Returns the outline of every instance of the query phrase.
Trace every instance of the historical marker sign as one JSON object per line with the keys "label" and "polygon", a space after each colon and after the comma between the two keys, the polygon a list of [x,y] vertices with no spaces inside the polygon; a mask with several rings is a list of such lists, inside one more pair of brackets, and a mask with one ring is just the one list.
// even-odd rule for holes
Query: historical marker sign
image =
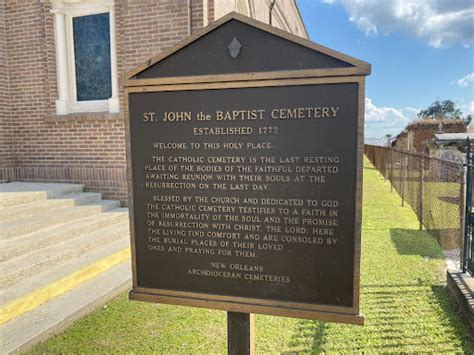
{"label": "historical marker sign", "polygon": [[364,81],[371,68],[368,64],[232,13],[183,43],[133,71],[127,83],[128,108],[128,159],[131,176],[130,197],[134,273],[131,299],[214,308],[237,312],[260,313],[355,323],[363,323],[363,317],[359,313],[359,280]]}

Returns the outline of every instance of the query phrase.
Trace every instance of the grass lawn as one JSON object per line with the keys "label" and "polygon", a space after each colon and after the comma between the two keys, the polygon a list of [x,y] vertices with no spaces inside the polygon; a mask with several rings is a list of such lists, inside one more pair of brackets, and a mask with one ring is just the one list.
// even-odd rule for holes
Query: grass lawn
{"label": "grass lawn", "polygon": [[[409,207],[401,208],[397,193],[390,193],[390,187],[367,161],[364,172],[364,195],[361,287],[361,308],[366,318],[366,326],[355,326],[260,315],[256,317],[256,353],[291,353],[346,352],[457,352],[474,353],[474,342],[469,336],[469,331],[456,314],[444,287],[443,259],[441,250],[435,239],[425,232],[418,232],[418,220]],[[226,318],[224,312],[182,307],[132,302],[124,294],[109,303],[107,307],[88,316],[76,323],[64,333],[36,346],[30,353],[80,353],[84,354],[107,353],[162,353],[205,354],[226,352]]]}

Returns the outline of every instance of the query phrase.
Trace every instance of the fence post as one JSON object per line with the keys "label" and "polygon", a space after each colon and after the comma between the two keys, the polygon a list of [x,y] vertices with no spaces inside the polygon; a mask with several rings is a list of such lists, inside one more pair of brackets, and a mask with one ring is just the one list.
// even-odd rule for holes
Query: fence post
{"label": "fence post", "polygon": [[469,163],[469,159],[466,159],[466,167],[463,167],[462,176],[461,174],[460,193],[460,232],[462,235],[461,242],[462,244],[460,249],[461,253],[460,252],[461,261],[460,259],[461,270],[466,273],[467,269],[467,252],[470,226],[469,225],[469,220],[468,213],[470,213],[469,208],[469,203],[467,199],[471,197],[467,190],[469,189],[468,184],[470,184],[470,178],[467,176],[470,174]]}
{"label": "fence post", "polygon": [[466,141],[467,150],[465,168],[463,165],[463,172],[461,177],[460,198],[461,230],[463,234],[461,253],[461,267],[463,272],[467,272],[468,264],[468,260],[470,257],[472,244],[470,242],[472,230],[471,223],[472,192],[472,160],[471,143],[468,137]]}
{"label": "fence post", "polygon": [[423,200],[424,192],[424,156],[421,156],[420,173],[420,184],[419,205],[419,230],[421,231],[423,228],[423,216],[424,204]]}
{"label": "fence post", "polygon": [[394,184],[393,177],[393,149],[391,149],[390,152],[390,179],[389,177],[390,183],[390,191],[393,192],[393,182]]}
{"label": "fence post", "polygon": [[411,182],[413,170],[411,164],[412,166],[412,162],[413,156],[407,154],[406,158],[407,162],[406,167],[406,188],[405,195],[410,203],[410,204],[414,202],[410,199],[413,197],[412,194],[412,189]]}
{"label": "fence post", "polygon": [[407,164],[407,160],[405,156],[402,156],[402,160],[401,158],[402,163],[401,182],[401,194],[402,202],[401,206],[404,207],[405,201],[405,184],[406,174]]}

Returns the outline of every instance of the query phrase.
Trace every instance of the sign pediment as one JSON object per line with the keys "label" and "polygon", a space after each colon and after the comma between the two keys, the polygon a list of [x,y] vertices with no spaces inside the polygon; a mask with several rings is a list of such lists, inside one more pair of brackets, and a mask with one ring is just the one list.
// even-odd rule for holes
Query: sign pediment
{"label": "sign pediment", "polygon": [[235,76],[234,80],[251,76],[258,76],[271,78],[275,73],[285,73],[291,77],[366,75],[370,74],[370,64],[325,47],[305,39],[236,13],[231,13],[184,40],[168,50],[157,55],[128,73],[128,79],[127,86],[143,85],[143,80],[155,79],[160,82],[179,82],[178,78],[204,78],[212,76],[214,80],[219,77],[229,77]]}

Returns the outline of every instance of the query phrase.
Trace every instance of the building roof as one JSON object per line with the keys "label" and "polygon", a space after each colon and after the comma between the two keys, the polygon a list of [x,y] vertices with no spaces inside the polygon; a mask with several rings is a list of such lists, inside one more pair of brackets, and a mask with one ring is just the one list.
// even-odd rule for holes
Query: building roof
{"label": "building roof", "polygon": [[445,119],[447,118],[441,119],[423,118],[415,121],[407,125],[404,130],[397,135],[396,138],[397,139],[404,136],[408,134],[408,132],[422,127],[430,127],[437,128],[442,123],[442,127],[459,126],[464,126],[464,121],[457,119]]}
{"label": "building roof", "polygon": [[435,134],[435,140],[436,144],[444,144],[454,142],[452,143],[457,143],[465,141],[466,141],[468,137],[470,140],[474,140],[474,133],[472,132],[468,132],[464,133],[447,133]]}
{"label": "building roof", "polygon": [[445,118],[441,119],[423,118],[415,121],[407,125],[406,129],[419,126],[438,126],[441,122],[443,126],[461,125],[465,125],[463,121],[459,119],[447,119]]}

